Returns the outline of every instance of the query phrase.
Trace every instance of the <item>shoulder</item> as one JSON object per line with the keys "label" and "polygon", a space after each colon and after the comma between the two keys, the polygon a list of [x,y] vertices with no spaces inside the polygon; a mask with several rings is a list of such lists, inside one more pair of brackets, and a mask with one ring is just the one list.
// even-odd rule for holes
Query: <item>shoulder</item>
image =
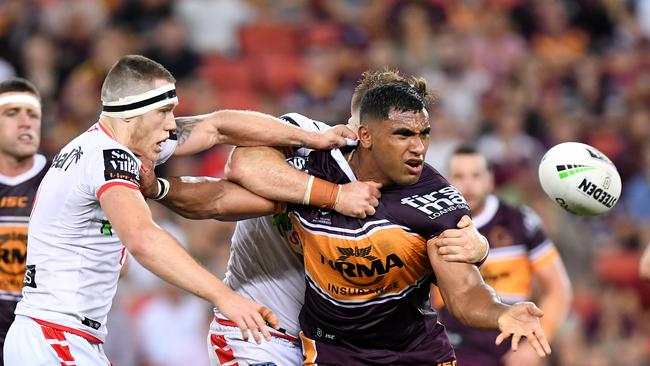
{"label": "shoulder", "polygon": [[454,187],[435,169],[425,164],[425,168],[419,181],[413,185],[390,187],[386,192],[382,192],[382,200],[391,216],[392,220],[415,231],[427,239],[436,235],[448,228],[454,228],[463,215],[470,215],[469,207],[461,193]]}
{"label": "shoulder", "polygon": [[319,131],[328,129],[330,126],[322,122],[316,121],[298,113],[288,113],[281,116],[280,119],[288,123],[308,131]]}

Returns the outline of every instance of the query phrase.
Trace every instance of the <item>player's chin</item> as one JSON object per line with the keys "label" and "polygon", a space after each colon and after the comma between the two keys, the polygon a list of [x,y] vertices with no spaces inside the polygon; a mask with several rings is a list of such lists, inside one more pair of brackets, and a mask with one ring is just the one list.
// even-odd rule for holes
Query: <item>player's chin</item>
{"label": "player's chin", "polygon": [[404,185],[411,185],[416,183],[420,180],[421,173],[409,173],[405,172],[395,179],[394,180],[397,184]]}

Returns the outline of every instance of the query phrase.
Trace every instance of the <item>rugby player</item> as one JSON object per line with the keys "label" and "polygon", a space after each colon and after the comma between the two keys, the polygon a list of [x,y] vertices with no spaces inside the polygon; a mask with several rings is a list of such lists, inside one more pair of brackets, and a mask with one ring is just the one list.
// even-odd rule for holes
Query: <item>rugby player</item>
{"label": "rugby player", "polygon": [[178,143],[177,153],[187,153],[219,143],[255,145],[305,146],[322,148],[346,144],[344,136],[353,137],[343,130],[311,133],[287,125],[272,117],[257,113],[223,111],[184,120],[179,131],[172,112],[177,103],[173,76],[160,64],[141,56],[130,55],[122,58],[111,68],[102,86],[102,113],[98,122],[63,148],[55,158],[43,180],[36,197],[28,233],[27,259],[22,300],[16,306],[16,318],[7,335],[4,350],[5,364],[10,365],[75,364],[94,365],[109,365],[101,345],[106,336],[106,319],[116,287],[126,248],[144,266],[163,279],[209,301],[237,325],[245,339],[250,331],[257,342],[260,332],[267,338],[271,337],[264,321],[276,326],[277,320],[271,311],[238,295],[193,260],[176,240],[152,221],[151,214],[139,190],[138,181],[141,159],[161,162],[168,158],[177,144],[168,138],[175,132]]}
{"label": "rugby player", "polygon": [[[23,78],[11,78],[0,83],[0,245],[5,254],[0,259],[0,347],[2,347],[8,330],[15,317],[14,312],[17,303],[20,299],[25,269],[25,261],[27,246],[27,231],[30,212],[37,189],[46,171],[46,157],[36,153],[39,147],[42,111],[39,92],[33,84]],[[0,353],[0,366],[4,363]]]}

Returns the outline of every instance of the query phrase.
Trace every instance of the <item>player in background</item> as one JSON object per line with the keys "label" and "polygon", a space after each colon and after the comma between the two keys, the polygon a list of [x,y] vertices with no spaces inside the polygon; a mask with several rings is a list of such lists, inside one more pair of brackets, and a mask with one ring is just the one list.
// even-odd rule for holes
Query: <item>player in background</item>
{"label": "player in background", "polygon": [[[55,158],[43,180],[36,197],[28,233],[28,246],[23,296],[15,311],[16,319],[8,332],[4,348],[5,364],[13,365],[72,364],[109,365],[101,345],[107,334],[106,320],[117,285],[118,274],[123,263],[126,248],[143,266],[167,281],[211,302],[237,324],[244,338],[250,333],[259,342],[259,332],[270,338],[265,321],[277,326],[277,320],[270,310],[238,295],[197,263],[176,240],[152,221],[151,214],[139,190],[138,179],[142,159],[161,162],[170,156],[177,143],[168,139],[177,132],[178,154],[218,143],[324,147],[345,144],[345,132],[329,131],[322,134],[309,133],[286,125],[272,117],[257,113],[224,111],[185,120],[184,128],[177,131],[173,111],[178,102],[173,77],[163,66],[142,56],[129,55],[122,58],[110,70],[102,87],[102,113],[98,122],[63,148]],[[201,131],[188,138],[188,130]],[[251,194],[239,188],[239,194]]]}
{"label": "player in background", "polygon": [[[41,99],[38,91],[32,83],[22,78],[11,78],[0,83],[0,246],[5,254],[0,259],[0,347],[2,347],[8,330],[15,317],[14,312],[17,302],[21,299],[27,247],[27,232],[29,217],[38,186],[46,172],[46,157],[37,153],[40,141],[41,119]],[[0,365],[5,364],[0,353]]]}
{"label": "player in background", "polygon": [[[305,285],[302,252],[286,213],[272,215],[238,222],[232,240],[231,253],[225,282],[239,293],[269,307],[278,317],[284,333],[271,330],[272,340],[258,345],[244,341],[229,322],[217,313],[208,337],[209,351],[213,366],[235,362],[240,365],[262,364],[297,365],[302,364],[302,354],[297,337],[299,332],[298,315],[303,302]],[[307,190],[311,176],[286,164],[282,153],[274,149],[258,148],[237,148],[230,162],[233,166],[227,170],[230,177],[247,181],[275,199],[301,204],[309,194],[312,205],[332,205],[337,211],[350,216],[361,217],[373,214],[380,193],[371,185],[364,189],[364,183],[358,181],[343,185],[338,202],[318,201],[319,194],[312,191],[330,187],[336,192],[337,186],[314,177],[309,193]],[[204,197],[219,197],[218,182],[170,178],[172,188],[161,202],[179,213],[192,218],[223,217],[228,215],[209,203]],[[468,222],[462,221],[464,229],[446,231],[451,240],[447,242],[450,259],[479,263],[486,255],[487,243]],[[394,71],[365,72],[354,93],[351,105],[351,117],[348,125],[353,131],[358,128],[360,99],[366,91],[375,86],[393,82],[417,84],[418,80],[407,80]],[[295,113],[282,116],[287,122],[308,130],[324,130],[331,127]],[[294,158],[288,160],[297,168],[302,168],[310,149],[296,149]],[[153,188],[148,194],[154,197],[158,191],[150,176],[149,181],[142,186]],[[266,166],[265,161],[270,155],[273,166]],[[362,189],[358,192],[351,190],[355,185]],[[455,245],[462,241],[466,246]]]}
{"label": "player in background", "polygon": [[[449,181],[464,195],[471,209],[475,225],[481,233],[488,238],[490,245],[490,256],[480,269],[484,281],[494,289],[503,302],[511,304],[520,301],[528,301],[534,298],[544,312],[541,324],[547,338],[552,339],[558,327],[566,319],[571,300],[571,286],[563,263],[554,245],[544,234],[541,220],[530,208],[523,206],[516,207],[508,205],[493,195],[493,178],[486,159],[471,147],[460,147],[451,157],[449,163]],[[499,365],[540,365],[541,361],[530,344],[522,344],[515,353],[504,345],[495,348],[493,341],[498,332],[466,328],[450,315],[447,308],[440,309],[440,321],[446,326],[456,352],[459,365]],[[539,293],[533,297],[534,289]]]}
{"label": "player in background", "polygon": [[649,242],[644,250],[641,258],[639,268],[639,272],[640,278],[646,281],[650,281],[650,244]]}

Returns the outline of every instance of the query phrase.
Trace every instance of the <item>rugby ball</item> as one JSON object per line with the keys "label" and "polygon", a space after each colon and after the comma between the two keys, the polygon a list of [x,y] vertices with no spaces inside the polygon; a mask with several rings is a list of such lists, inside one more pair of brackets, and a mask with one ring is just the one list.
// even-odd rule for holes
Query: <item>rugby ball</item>
{"label": "rugby ball", "polygon": [[621,181],[620,176],[614,164],[602,153],[590,145],[574,142],[565,142],[552,147],[542,158],[538,172],[541,185],[546,194],[568,212],[583,216],[595,216],[606,212],[613,208],[620,196],[621,190]]}

